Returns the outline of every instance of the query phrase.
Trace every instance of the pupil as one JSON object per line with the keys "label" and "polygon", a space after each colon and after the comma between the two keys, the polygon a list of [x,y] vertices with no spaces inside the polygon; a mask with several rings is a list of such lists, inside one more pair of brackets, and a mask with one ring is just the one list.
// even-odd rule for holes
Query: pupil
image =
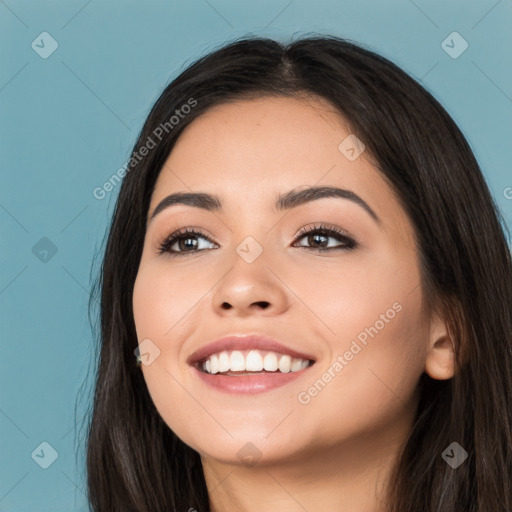
{"label": "pupil", "polygon": [[[311,234],[309,243],[311,243],[311,239],[315,240],[314,244],[315,243],[318,242],[318,239],[321,238],[325,239],[326,238],[325,235],[315,234],[317,235],[312,235]],[[321,242],[320,240],[320,244],[325,245]]]}
{"label": "pupil", "polygon": [[[181,244],[180,250],[182,250],[184,248],[192,248],[197,246],[197,239],[196,241],[193,237],[189,237],[184,239],[183,240],[182,238],[180,246]],[[194,242],[190,243],[185,243],[192,240]]]}

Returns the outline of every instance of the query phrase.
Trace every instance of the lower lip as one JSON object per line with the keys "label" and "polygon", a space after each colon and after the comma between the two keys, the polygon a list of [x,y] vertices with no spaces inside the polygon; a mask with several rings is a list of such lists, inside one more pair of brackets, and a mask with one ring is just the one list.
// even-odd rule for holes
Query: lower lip
{"label": "lower lip", "polygon": [[283,373],[279,372],[275,373],[267,373],[239,376],[229,376],[214,374],[209,374],[201,371],[195,367],[192,368],[198,375],[200,379],[208,385],[222,392],[234,394],[253,394],[268,391],[280,387],[297,379],[304,375],[311,366],[297,372],[293,372]]}

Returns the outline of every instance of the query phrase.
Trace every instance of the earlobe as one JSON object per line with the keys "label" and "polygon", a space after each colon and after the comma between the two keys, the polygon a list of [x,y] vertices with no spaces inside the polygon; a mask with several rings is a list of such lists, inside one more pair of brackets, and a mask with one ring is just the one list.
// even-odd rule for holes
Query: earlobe
{"label": "earlobe", "polygon": [[431,333],[430,345],[427,352],[425,363],[425,372],[432,378],[438,380],[444,380],[452,378],[455,372],[455,348],[452,340],[444,322],[438,316],[433,325]]}

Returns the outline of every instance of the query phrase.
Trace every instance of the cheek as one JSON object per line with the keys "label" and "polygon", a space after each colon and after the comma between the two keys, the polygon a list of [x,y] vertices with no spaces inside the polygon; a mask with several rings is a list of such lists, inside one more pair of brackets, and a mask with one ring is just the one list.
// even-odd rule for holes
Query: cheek
{"label": "cheek", "polygon": [[190,280],[170,271],[160,264],[144,263],[140,268],[135,282],[132,303],[138,342],[148,339],[158,347],[159,355],[151,364],[140,367],[153,403],[160,415],[170,428],[180,433],[186,432],[188,427],[196,421],[197,413],[193,401],[188,400],[182,384],[183,380],[179,359],[181,343],[173,341],[184,339],[189,333],[183,331],[186,321],[186,316],[202,294],[198,295],[200,282],[190,283]]}
{"label": "cheek", "polygon": [[330,346],[338,340],[345,340],[363,330],[376,321],[397,302],[404,304],[419,289],[420,279],[417,262],[409,246],[398,246],[386,239],[373,240],[371,248],[363,246],[352,251],[339,253],[337,257],[330,257],[313,259],[307,256],[298,256],[291,266],[286,264],[275,270],[286,284],[287,282],[304,305],[297,304],[304,314],[304,321],[316,326],[331,340]]}
{"label": "cheek", "polygon": [[176,339],[182,339],[177,336],[182,324],[186,323],[186,317],[198,303],[201,297],[205,295],[211,285],[207,284],[212,280],[205,280],[199,273],[189,272],[171,272],[164,262],[150,262],[140,267],[134,286],[133,299],[133,305],[134,319],[139,340],[146,338],[155,338],[155,343],[168,344],[165,340]]}
{"label": "cheek", "polygon": [[351,270],[318,278],[315,282],[318,286],[304,285],[304,294],[307,287],[308,306],[317,313],[323,322],[317,322],[328,356],[319,367],[307,387],[303,388],[299,401],[311,417],[318,416],[330,417],[321,428],[334,435],[342,429],[348,435],[364,428],[373,429],[411,407],[419,378],[423,372],[428,331],[423,323],[423,307],[418,273],[415,267],[393,258],[391,253],[385,259],[365,264],[363,270],[354,265]]}
{"label": "cheek", "polygon": [[419,378],[423,372],[424,366],[426,333],[421,324],[421,300],[418,291],[407,296],[392,293],[384,297],[377,297],[373,305],[359,308],[357,318],[342,313],[336,325],[336,331],[342,334],[331,343],[332,357],[317,372],[307,387],[302,390],[300,403],[304,404],[304,417],[323,417],[327,420],[319,427],[325,436],[338,436],[347,437],[364,432],[374,432],[385,428],[401,417],[409,417],[413,414],[415,395]]}

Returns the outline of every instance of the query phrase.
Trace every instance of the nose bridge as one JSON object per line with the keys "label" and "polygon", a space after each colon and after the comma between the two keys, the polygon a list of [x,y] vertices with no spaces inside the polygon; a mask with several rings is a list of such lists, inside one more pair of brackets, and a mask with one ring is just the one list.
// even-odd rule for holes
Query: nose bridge
{"label": "nose bridge", "polygon": [[267,240],[271,238],[272,232],[269,237],[269,231],[273,222],[270,217],[265,216],[257,211],[262,208],[262,202],[258,203],[252,199],[252,203],[249,199],[243,199],[239,207],[232,212],[232,221],[230,224],[232,242],[236,255],[240,258],[247,264],[250,264],[261,258],[264,252],[268,250]]}
{"label": "nose bridge", "polygon": [[[242,238],[240,242],[234,246],[234,253],[230,262],[230,267],[217,284],[213,296],[213,307],[223,311],[233,309],[241,313],[249,311],[256,306],[273,311],[281,311],[286,307],[288,302],[284,286],[271,269],[271,263],[265,255],[264,243],[262,239],[265,234],[266,227],[260,227],[255,237],[244,232],[243,223],[240,223],[241,228],[234,236],[241,234]],[[261,242],[256,238],[257,235]]]}

